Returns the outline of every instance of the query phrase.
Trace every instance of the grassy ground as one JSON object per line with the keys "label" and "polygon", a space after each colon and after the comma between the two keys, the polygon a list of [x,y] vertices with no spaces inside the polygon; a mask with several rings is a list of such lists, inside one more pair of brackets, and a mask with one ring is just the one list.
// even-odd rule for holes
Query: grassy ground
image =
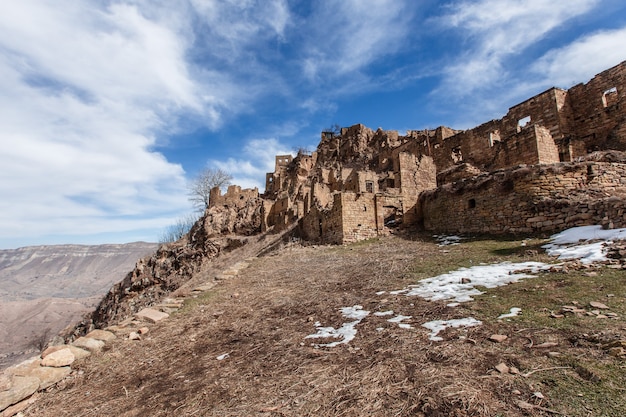
{"label": "grassy ground", "polygon": [[[184,309],[153,329],[141,343],[117,339],[106,352],[78,363],[75,377],[47,393],[27,412],[27,416],[357,416],[368,415],[391,416],[626,416],[626,360],[611,355],[611,348],[626,340],[626,273],[605,267],[547,273],[502,287],[487,290],[474,301],[449,308],[446,304],[389,292],[459,267],[498,262],[552,261],[540,250],[541,240],[469,239],[456,246],[439,247],[432,238],[425,236],[408,239],[393,237],[338,247],[286,247],[272,255],[254,259],[248,269],[197,298],[189,298]],[[371,314],[358,324],[355,340],[333,348],[316,348],[314,344],[334,340],[306,339],[316,332],[315,322],[338,328],[349,320],[341,316],[340,307],[359,305],[371,312],[391,310],[409,317],[410,330]],[[431,320],[471,317],[483,321],[482,326],[444,330],[441,342],[432,342],[421,324]],[[615,313],[616,317],[598,318],[589,302],[600,302],[610,307],[598,313]],[[523,309],[520,316],[497,320],[513,306]],[[489,340],[493,333],[508,336],[500,343]],[[585,312],[563,312],[563,306],[572,306]],[[510,372],[496,371],[498,364],[505,364]]]}

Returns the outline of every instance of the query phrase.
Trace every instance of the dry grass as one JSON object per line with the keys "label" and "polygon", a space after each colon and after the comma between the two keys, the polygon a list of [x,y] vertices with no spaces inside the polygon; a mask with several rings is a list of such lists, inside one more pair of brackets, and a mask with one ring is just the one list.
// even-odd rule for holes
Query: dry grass
{"label": "dry grass", "polygon": [[[413,241],[391,238],[342,247],[287,247],[274,254],[253,260],[249,268],[196,299],[190,299],[185,309],[162,324],[153,326],[148,338],[140,342],[117,340],[106,353],[89,358],[77,366],[83,373],[47,394],[26,414],[30,416],[350,416],[541,416],[556,411],[572,416],[623,416],[625,400],[612,398],[624,388],[623,360],[613,358],[591,341],[585,344],[577,323],[554,322],[545,317],[560,301],[559,291],[572,288],[556,284],[570,277],[548,275],[490,291],[478,300],[455,309],[440,303],[402,295],[376,295],[376,291],[400,289],[426,276],[481,262],[545,259],[535,251],[520,247],[520,241],[479,240],[441,249],[428,238]],[[358,334],[352,342],[332,348],[315,348],[306,336],[316,332],[314,322],[336,327],[347,321],[337,309],[358,304],[370,312],[389,310],[412,316],[413,329],[402,329],[383,318],[370,315],[357,326]],[[485,325],[466,329],[450,329],[443,332],[444,342],[431,342],[421,324],[429,320],[459,318],[471,315],[483,321]],[[601,327],[618,335],[623,329],[623,319],[600,323],[581,318],[585,332]],[[546,340],[556,340],[562,356],[549,359],[541,349],[528,348],[531,339],[535,345]],[[524,315],[499,323],[495,317],[517,303],[523,303]],[[499,374],[493,367],[501,362],[519,368],[521,373],[535,372],[528,376]],[[616,284],[610,290],[624,309],[624,287]],[[496,344],[487,339],[493,332],[510,335],[504,343]],[[589,287],[576,275],[578,293],[589,293]],[[519,406],[519,400],[537,407],[526,409]],[[545,286],[544,293],[532,290],[535,285]],[[221,361],[215,358],[226,353],[230,356]],[[533,394],[539,390],[546,398],[542,399]]]}

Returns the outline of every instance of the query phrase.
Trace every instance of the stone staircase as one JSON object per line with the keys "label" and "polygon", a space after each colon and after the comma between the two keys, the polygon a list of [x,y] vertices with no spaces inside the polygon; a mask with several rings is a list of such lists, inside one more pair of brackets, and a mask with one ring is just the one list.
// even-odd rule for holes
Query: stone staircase
{"label": "stone staircase", "polygon": [[104,330],[96,329],[68,344],[50,346],[39,355],[6,369],[0,375],[0,417],[9,417],[20,416],[24,410],[36,401],[40,392],[62,381],[68,377],[77,375],[82,372],[71,368],[74,362],[92,355],[107,354],[102,350],[107,343],[116,338],[123,338],[131,342],[141,341],[143,335],[150,331],[150,325],[167,319],[171,313],[178,311],[183,305],[187,297],[195,297],[213,288],[221,282],[237,276],[240,271],[248,267],[252,258],[245,261],[238,262],[207,281],[195,286],[186,297],[168,298],[163,299],[160,303],[144,309],[116,324],[108,327]]}

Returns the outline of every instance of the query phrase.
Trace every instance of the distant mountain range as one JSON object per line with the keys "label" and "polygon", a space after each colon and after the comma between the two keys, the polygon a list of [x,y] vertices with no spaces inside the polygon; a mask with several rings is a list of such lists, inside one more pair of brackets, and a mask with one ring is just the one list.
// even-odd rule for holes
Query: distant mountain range
{"label": "distant mountain range", "polygon": [[83,314],[94,307],[113,284],[123,279],[128,272],[132,270],[139,259],[155,252],[158,247],[156,243],[137,242],[125,244],[88,245],[56,245],[34,246],[8,250],[0,250],[0,369],[35,353],[51,338],[68,325],[80,319]]}

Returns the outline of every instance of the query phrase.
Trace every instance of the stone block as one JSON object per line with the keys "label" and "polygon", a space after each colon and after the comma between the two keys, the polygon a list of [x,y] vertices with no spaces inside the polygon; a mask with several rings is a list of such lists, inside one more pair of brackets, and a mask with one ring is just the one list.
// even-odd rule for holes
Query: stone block
{"label": "stone block", "polygon": [[65,348],[56,351],[47,355],[42,359],[41,366],[46,367],[63,367],[71,365],[76,359],[72,352],[69,348]]}
{"label": "stone block", "polygon": [[104,330],[99,329],[95,329],[87,334],[85,337],[86,337],[98,340],[105,342],[113,340],[116,338],[115,334],[111,332]]}
{"label": "stone block", "polygon": [[156,323],[169,317],[169,314],[150,308],[146,308],[135,314],[137,318],[149,321],[149,322]]}

